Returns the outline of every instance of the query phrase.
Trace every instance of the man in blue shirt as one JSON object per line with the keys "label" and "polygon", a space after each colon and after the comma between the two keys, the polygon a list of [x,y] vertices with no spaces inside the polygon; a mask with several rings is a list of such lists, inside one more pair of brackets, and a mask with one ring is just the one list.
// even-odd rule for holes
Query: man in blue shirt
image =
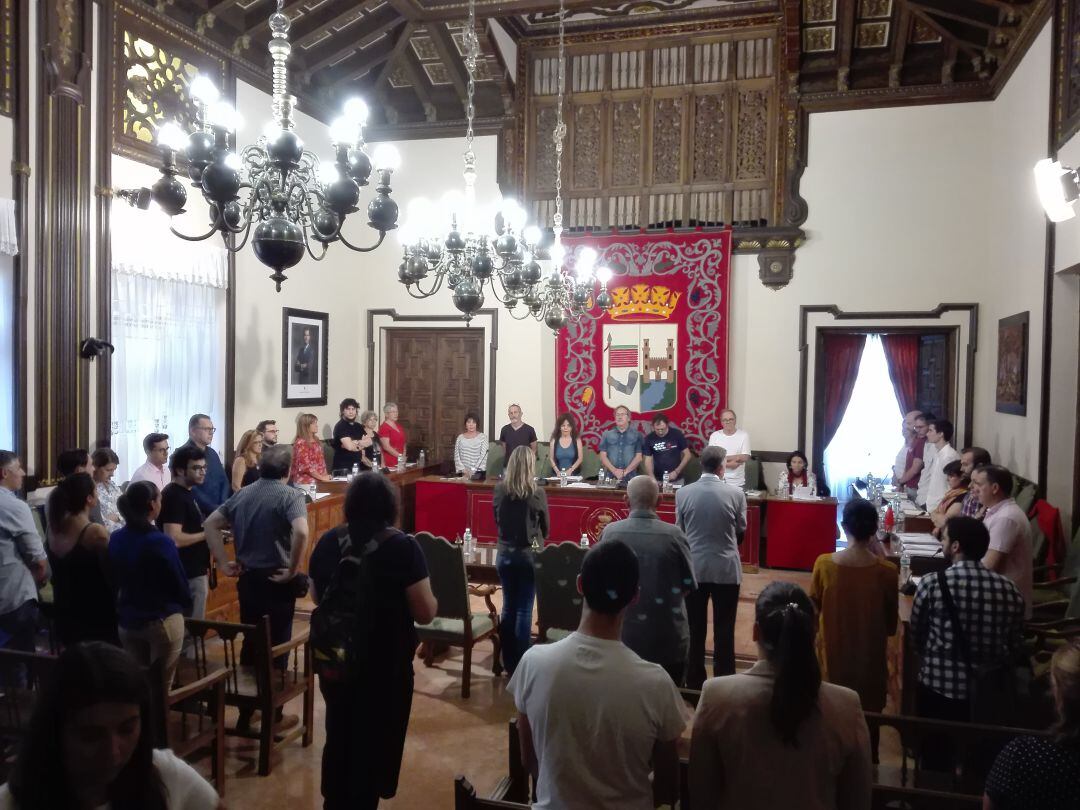
{"label": "man in blue shirt", "polygon": [[48,576],[48,568],[45,550],[28,505],[14,494],[22,488],[25,474],[18,456],[8,451],[0,451],[0,565],[4,574],[0,581],[0,631],[9,638],[2,646],[33,653],[38,616],[37,587],[44,584]]}
{"label": "man in blue shirt", "polygon": [[653,431],[645,437],[643,447],[644,465],[646,473],[650,473],[659,481],[663,480],[664,473],[668,474],[669,482],[674,483],[679,481],[683,471],[691,456],[685,437],[681,430],[670,425],[667,416],[661,413],[654,416],[652,421]]}
{"label": "man in blue shirt", "polygon": [[615,428],[607,430],[601,437],[599,448],[600,461],[604,469],[617,480],[628,480],[637,474],[637,469],[642,461],[643,437],[638,431],[630,429],[630,410],[624,406],[620,406],[615,409]]}
{"label": "man in blue shirt", "polygon": [[204,452],[206,464],[205,480],[200,484],[193,487],[191,491],[204,517],[208,516],[226,501],[231,493],[231,485],[219,455],[211,446],[216,429],[210,416],[203,414],[195,414],[189,420],[189,441],[184,445],[196,447]]}

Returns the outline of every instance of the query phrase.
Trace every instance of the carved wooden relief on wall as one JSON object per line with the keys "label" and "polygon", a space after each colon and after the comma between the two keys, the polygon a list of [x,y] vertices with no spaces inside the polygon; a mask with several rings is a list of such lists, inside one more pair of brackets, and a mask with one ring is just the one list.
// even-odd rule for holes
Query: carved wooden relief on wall
{"label": "carved wooden relief on wall", "polygon": [[1055,76],[1054,87],[1054,149],[1060,149],[1080,128],[1080,0],[1058,0],[1053,21],[1054,31]]}
{"label": "carved wooden relief on wall", "polygon": [[117,5],[114,29],[113,58],[115,66],[113,96],[113,145],[115,152],[139,159],[157,161],[158,153],[155,143],[156,132],[163,122],[175,121],[187,130],[193,128],[195,112],[189,89],[192,80],[200,72],[209,74],[219,87],[224,87],[227,95],[232,95],[228,63],[181,36],[169,25],[138,10]]}
{"label": "carved wooden relief on wall", "polygon": [[[778,193],[787,159],[786,139],[779,137],[781,123],[786,120],[785,91],[780,82],[778,30],[761,24],[746,27],[688,31],[659,37],[655,31],[592,42],[586,34],[567,40],[566,115],[568,154],[564,163],[563,190],[568,227],[656,227],[730,224],[745,227],[783,226],[784,194]],[[550,222],[553,205],[552,114],[558,83],[558,66],[551,40],[524,41],[522,86],[529,88],[522,115],[526,127],[523,188],[537,222]],[[831,13],[831,3],[818,10]]]}
{"label": "carved wooden relief on wall", "polygon": [[0,115],[13,116],[15,112],[18,66],[18,44],[16,40],[16,28],[17,0],[0,0]]}

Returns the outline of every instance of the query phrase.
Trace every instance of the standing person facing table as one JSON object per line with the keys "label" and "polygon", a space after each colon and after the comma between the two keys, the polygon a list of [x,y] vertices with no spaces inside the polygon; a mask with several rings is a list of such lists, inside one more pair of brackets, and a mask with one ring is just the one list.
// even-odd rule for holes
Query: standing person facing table
{"label": "standing person facing table", "polygon": [[382,465],[381,445],[378,433],[379,423],[377,414],[373,411],[367,410],[361,415],[360,422],[364,430],[364,434],[360,441],[362,448],[360,463],[365,469],[377,471],[381,469]]}
{"label": "standing person facing table", "polygon": [[642,460],[643,435],[635,429],[630,429],[630,410],[624,406],[619,406],[614,411],[615,427],[604,432],[601,437],[599,447],[599,455],[602,466],[618,481],[628,480],[637,474],[637,469]]}
{"label": "standing person facing table", "polygon": [[130,484],[141,480],[151,482],[158,488],[159,492],[167,486],[171,479],[171,474],[168,469],[167,463],[170,448],[168,435],[163,433],[150,433],[143,439],[143,448],[146,455],[146,462],[135,470],[131,476]]}
{"label": "standing person facing table", "polygon": [[652,431],[643,439],[643,462],[646,473],[653,476],[658,481],[662,481],[664,474],[668,474],[669,483],[681,483],[681,475],[691,456],[684,434],[679,428],[671,426],[668,417],[661,413],[652,418]]}
{"label": "standing person facing table", "polygon": [[399,457],[405,456],[407,449],[407,439],[406,432],[398,422],[399,412],[398,404],[389,401],[383,407],[384,420],[378,431],[384,464],[387,468],[393,468],[397,466]]}
{"label": "standing person facing table", "polygon": [[370,444],[363,422],[357,420],[359,404],[354,398],[347,398],[341,401],[339,408],[340,419],[334,426],[331,444],[334,449],[332,464],[332,470],[344,470],[351,471],[354,466],[363,465],[363,450]]}
{"label": "standing person facing table", "polygon": [[911,445],[915,438],[914,421],[917,416],[921,415],[921,411],[913,410],[904,415],[902,422],[902,434],[904,442],[898,452],[893,465],[893,476],[892,481],[894,485],[901,486],[901,480],[908,468],[908,455]]}
{"label": "standing person facing table", "polygon": [[206,464],[205,476],[192,490],[196,502],[204,517],[208,515],[224,502],[231,493],[230,479],[225,470],[219,454],[210,446],[216,431],[211,418],[205,414],[195,414],[189,420],[189,440],[184,446],[197,448],[203,451]]}
{"label": "standing person facing table", "polygon": [[986,568],[1006,576],[1017,586],[1025,603],[1025,618],[1030,618],[1032,613],[1033,587],[1033,544],[1030,524],[1027,517],[1011,496],[1014,479],[1009,469],[999,465],[989,465],[974,469],[972,476],[972,488],[985,509],[983,521],[989,534],[988,550],[982,560]]}
{"label": "standing person facing table", "polygon": [[969,480],[968,492],[963,496],[960,515],[981,518],[984,508],[980,502],[973,488],[969,483],[974,469],[992,464],[991,454],[986,449],[979,447],[968,447],[961,450],[961,473]]}
{"label": "standing person facing table", "polygon": [[554,472],[564,471],[569,475],[574,475],[583,463],[583,444],[578,432],[575,419],[571,413],[564,413],[558,419],[550,440],[549,449],[549,461]]}
{"label": "standing person facing table", "polygon": [[117,507],[117,501],[121,494],[121,489],[113,479],[120,460],[114,451],[108,448],[98,448],[92,455],[94,469],[92,474],[98,499],[98,514],[102,520],[94,520],[103,523],[109,533],[114,531],[123,525],[123,519]]}
{"label": "standing person facing table", "polygon": [[960,455],[950,444],[954,428],[950,421],[943,419],[935,419],[928,422],[927,443],[935,448],[935,452],[923,474],[930,477],[927,486],[925,508],[927,512],[934,512],[948,489],[947,479],[943,468],[951,462],[960,460]]}
{"label": "standing person facing table", "polygon": [[725,472],[723,477],[724,483],[741,488],[745,487],[745,464],[751,457],[751,441],[748,432],[737,427],[737,416],[733,410],[726,409],[721,412],[722,430],[716,431],[710,435],[708,445],[725,449]]}
{"label": "standing person facing table", "polygon": [[200,620],[205,618],[205,607],[208,594],[209,551],[203,526],[203,517],[194,496],[194,488],[200,484],[208,471],[205,453],[197,447],[185,445],[175,452],[168,462],[174,479],[162,493],[162,507],[157,519],[160,530],[172,539],[178,549],[179,557],[187,578],[192,599],[190,608],[184,615]]}
{"label": "standing person facing table", "polygon": [[628,484],[626,495],[630,511],[628,518],[607,524],[600,538],[601,542],[620,540],[633,551],[639,563],[639,594],[637,603],[623,621],[622,642],[645,660],[661,665],[679,688],[684,683],[690,640],[684,598],[696,587],[688,542],[681,529],[660,519],[656,512],[660,491],[652,476],[638,476]]}
{"label": "standing person facing table", "polygon": [[331,478],[326,469],[322,443],[318,436],[318,418],[312,413],[300,413],[297,418],[297,429],[292,448],[292,466],[289,477],[293,484],[309,485],[318,482],[329,482]]}
{"label": "standing person facing table", "polygon": [[489,442],[487,436],[478,430],[479,416],[473,411],[468,411],[464,419],[464,432],[458,435],[455,440],[454,453],[455,471],[460,474],[469,477],[475,474],[481,474],[486,470]]}
{"label": "standing person facing table", "polygon": [[701,457],[702,474],[699,480],[678,490],[676,494],[676,525],[686,534],[698,588],[685,597],[690,630],[690,650],[686,682],[687,688],[700,689],[706,675],[704,660],[708,602],[712,600],[714,646],[713,659],[714,675],[729,675],[735,672],[734,633],[742,571],[739,548],[747,527],[747,499],[742,490],[725,484],[725,450],[721,447],[711,446],[706,448]]}
{"label": "standing person facing table", "polygon": [[4,575],[0,580],[0,630],[10,638],[3,646],[26,652],[34,652],[36,631],[39,615],[37,585],[44,585],[48,577],[47,555],[33,519],[30,507],[16,496],[16,492],[22,489],[25,475],[20,459],[10,451],[0,450],[0,562]]}
{"label": "standing person facing table", "polygon": [[[269,616],[271,644],[275,646],[290,641],[297,594],[295,581],[308,539],[307,510],[303,493],[287,484],[291,462],[291,449],[287,446],[274,446],[263,453],[260,480],[236,493],[208,518],[205,524],[207,542],[217,561],[218,568],[228,576],[239,576],[237,587],[241,623],[254,624],[263,616]],[[230,526],[233,531],[236,554],[236,562],[228,560],[221,531]],[[250,664],[253,660],[252,645],[245,639],[240,655],[240,664]],[[246,726],[252,717],[241,715],[238,727]],[[290,717],[283,726],[297,725],[298,718]],[[283,669],[286,662],[283,657],[274,663]]]}
{"label": "standing person facing table", "polygon": [[535,484],[535,453],[526,446],[518,446],[510,456],[504,478],[496,486],[493,493],[493,507],[498,533],[496,565],[503,591],[503,602],[499,628],[500,642],[504,667],[509,675],[513,674],[521,658],[530,646],[535,591],[534,548],[542,546],[550,528],[545,491]]}
{"label": "standing person facing table", "polygon": [[[870,548],[878,527],[877,511],[871,502],[860,498],[845,503],[841,522],[849,543],[844,550],[819,556],[814,565],[810,594],[819,616],[816,650],[823,678],[832,683],[847,687],[858,693],[864,711],[881,712],[885,706],[887,694],[887,639],[896,634],[898,619],[898,572],[895,566],[876,555]],[[878,762],[878,728],[871,731],[871,746],[874,762]]]}
{"label": "standing person facing table", "polygon": [[970,479],[963,471],[963,464],[961,460],[953,460],[944,466],[943,471],[947,484],[947,489],[938,505],[930,514],[931,518],[935,525],[935,537],[939,534],[939,530],[949,518],[963,515],[963,502],[969,492],[970,484]]}
{"label": "standing person facing table", "polygon": [[905,468],[902,474],[896,479],[896,484],[908,497],[912,503],[916,503],[921,482],[921,477],[925,462],[924,458],[928,426],[926,415],[919,413],[913,416],[912,425],[913,437],[908,446]]}
{"label": "standing person facing table", "polygon": [[415,539],[394,527],[398,516],[396,491],[385,476],[366,472],[351,482],[345,496],[344,513],[346,525],[326,532],[319,540],[309,561],[313,600],[318,604],[326,597],[342,558],[343,546],[350,555],[363,555],[363,564],[369,570],[372,593],[365,598],[367,632],[357,635],[365,641],[364,649],[352,650],[354,659],[362,664],[355,680],[331,682],[320,676],[320,688],[326,704],[326,738],[322,756],[321,792],[324,798],[324,810],[375,810],[381,798],[391,798],[396,792],[412,702],[414,681],[413,660],[418,641],[414,623],[427,624],[434,620],[438,606],[431,589],[426,560]]}
{"label": "standing person facing table", "polygon": [[936,417],[929,413],[917,418],[915,423],[917,435],[925,440],[923,444],[922,453],[923,465],[914,497],[912,501],[921,508],[925,507],[929,490],[930,480],[929,469],[937,452],[937,447],[929,438],[929,425]]}
{"label": "standing person facing table", "polygon": [[508,409],[509,424],[502,426],[498,441],[502,445],[504,453],[504,467],[509,463],[509,459],[516,447],[523,446],[528,446],[535,455],[537,443],[537,435],[533,427],[523,422],[522,418],[523,414],[521,407],[516,404],[511,404]]}

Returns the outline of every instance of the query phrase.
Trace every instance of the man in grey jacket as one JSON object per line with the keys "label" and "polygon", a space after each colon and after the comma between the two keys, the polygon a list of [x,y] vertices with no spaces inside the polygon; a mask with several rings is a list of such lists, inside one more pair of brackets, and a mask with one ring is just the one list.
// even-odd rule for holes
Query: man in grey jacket
{"label": "man in grey jacket", "polygon": [[746,528],[747,501],[742,489],[724,482],[726,452],[722,447],[708,446],[701,456],[702,475],[697,482],[681,488],[676,494],[676,521],[687,537],[698,588],[686,597],[690,634],[690,652],[686,686],[692,689],[700,689],[706,677],[704,661],[708,600],[712,598],[714,647],[713,656],[714,676],[735,674],[734,633],[742,571],[739,550]]}
{"label": "man in grey jacket", "polygon": [[626,611],[621,636],[623,643],[645,660],[661,665],[679,688],[684,680],[690,641],[684,598],[694,587],[695,583],[687,539],[681,529],[660,519],[656,512],[660,489],[652,476],[635,476],[628,484],[626,495],[630,510],[628,518],[606,525],[600,541],[619,540],[631,548],[638,560],[640,593],[638,599]]}

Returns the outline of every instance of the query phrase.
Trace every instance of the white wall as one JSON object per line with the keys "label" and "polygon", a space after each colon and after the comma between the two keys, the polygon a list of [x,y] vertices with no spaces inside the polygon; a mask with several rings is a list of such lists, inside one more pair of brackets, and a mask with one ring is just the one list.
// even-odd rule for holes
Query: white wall
{"label": "white wall", "polygon": [[[1046,27],[995,102],[812,114],[810,120],[808,165],[800,189],[809,206],[808,242],[797,252],[793,282],[780,291],[767,290],[758,280],[756,257],[739,255],[733,264],[730,399],[759,449],[792,450],[798,437],[798,330],[800,304],[835,304],[845,311],[930,310],[942,302],[977,302],[980,306],[973,437],[1005,464],[1032,478],[1037,470],[1037,455],[1044,260],[1044,222],[1031,179],[1030,167],[1045,153],[1050,71],[1050,27]],[[1031,313],[1027,417],[994,413],[997,319],[1026,310]]]}
{"label": "white wall", "polygon": [[[382,247],[372,253],[358,254],[335,244],[320,264],[307,257],[288,273],[280,294],[275,292],[267,269],[259,263],[249,248],[237,256],[235,435],[265,418],[277,418],[283,437],[290,437],[295,416],[304,409],[281,408],[281,351],[282,307],[329,312],[329,340],[328,405],[310,410],[318,415],[324,433],[338,418],[337,404],[348,395],[357,398],[364,407],[380,407],[382,402],[367,402],[367,310],[392,308],[402,315],[444,315],[456,313],[447,290],[428,300],[413,300],[396,278],[401,248],[392,232]],[[496,374],[496,429],[510,400],[521,403],[529,420],[540,429],[554,420],[553,370],[546,372],[550,378],[542,383],[543,369],[553,369],[553,339],[549,330],[533,321],[519,322],[500,312]],[[394,197],[404,213],[408,200],[421,195],[436,199],[449,188],[461,188],[463,138],[397,142],[403,165],[393,178]],[[248,143],[271,112],[269,96],[241,82],[238,88],[238,106],[249,124],[240,141]],[[480,137],[475,142],[479,170],[478,199],[483,200],[495,195],[496,137]],[[306,116],[297,114],[297,132],[319,156],[331,156],[326,127]],[[351,241],[367,245],[374,233],[360,212],[346,228]],[[373,191],[364,189],[360,203],[365,207]],[[498,307],[497,302],[487,301],[485,307]],[[487,318],[474,321],[479,327]]]}

